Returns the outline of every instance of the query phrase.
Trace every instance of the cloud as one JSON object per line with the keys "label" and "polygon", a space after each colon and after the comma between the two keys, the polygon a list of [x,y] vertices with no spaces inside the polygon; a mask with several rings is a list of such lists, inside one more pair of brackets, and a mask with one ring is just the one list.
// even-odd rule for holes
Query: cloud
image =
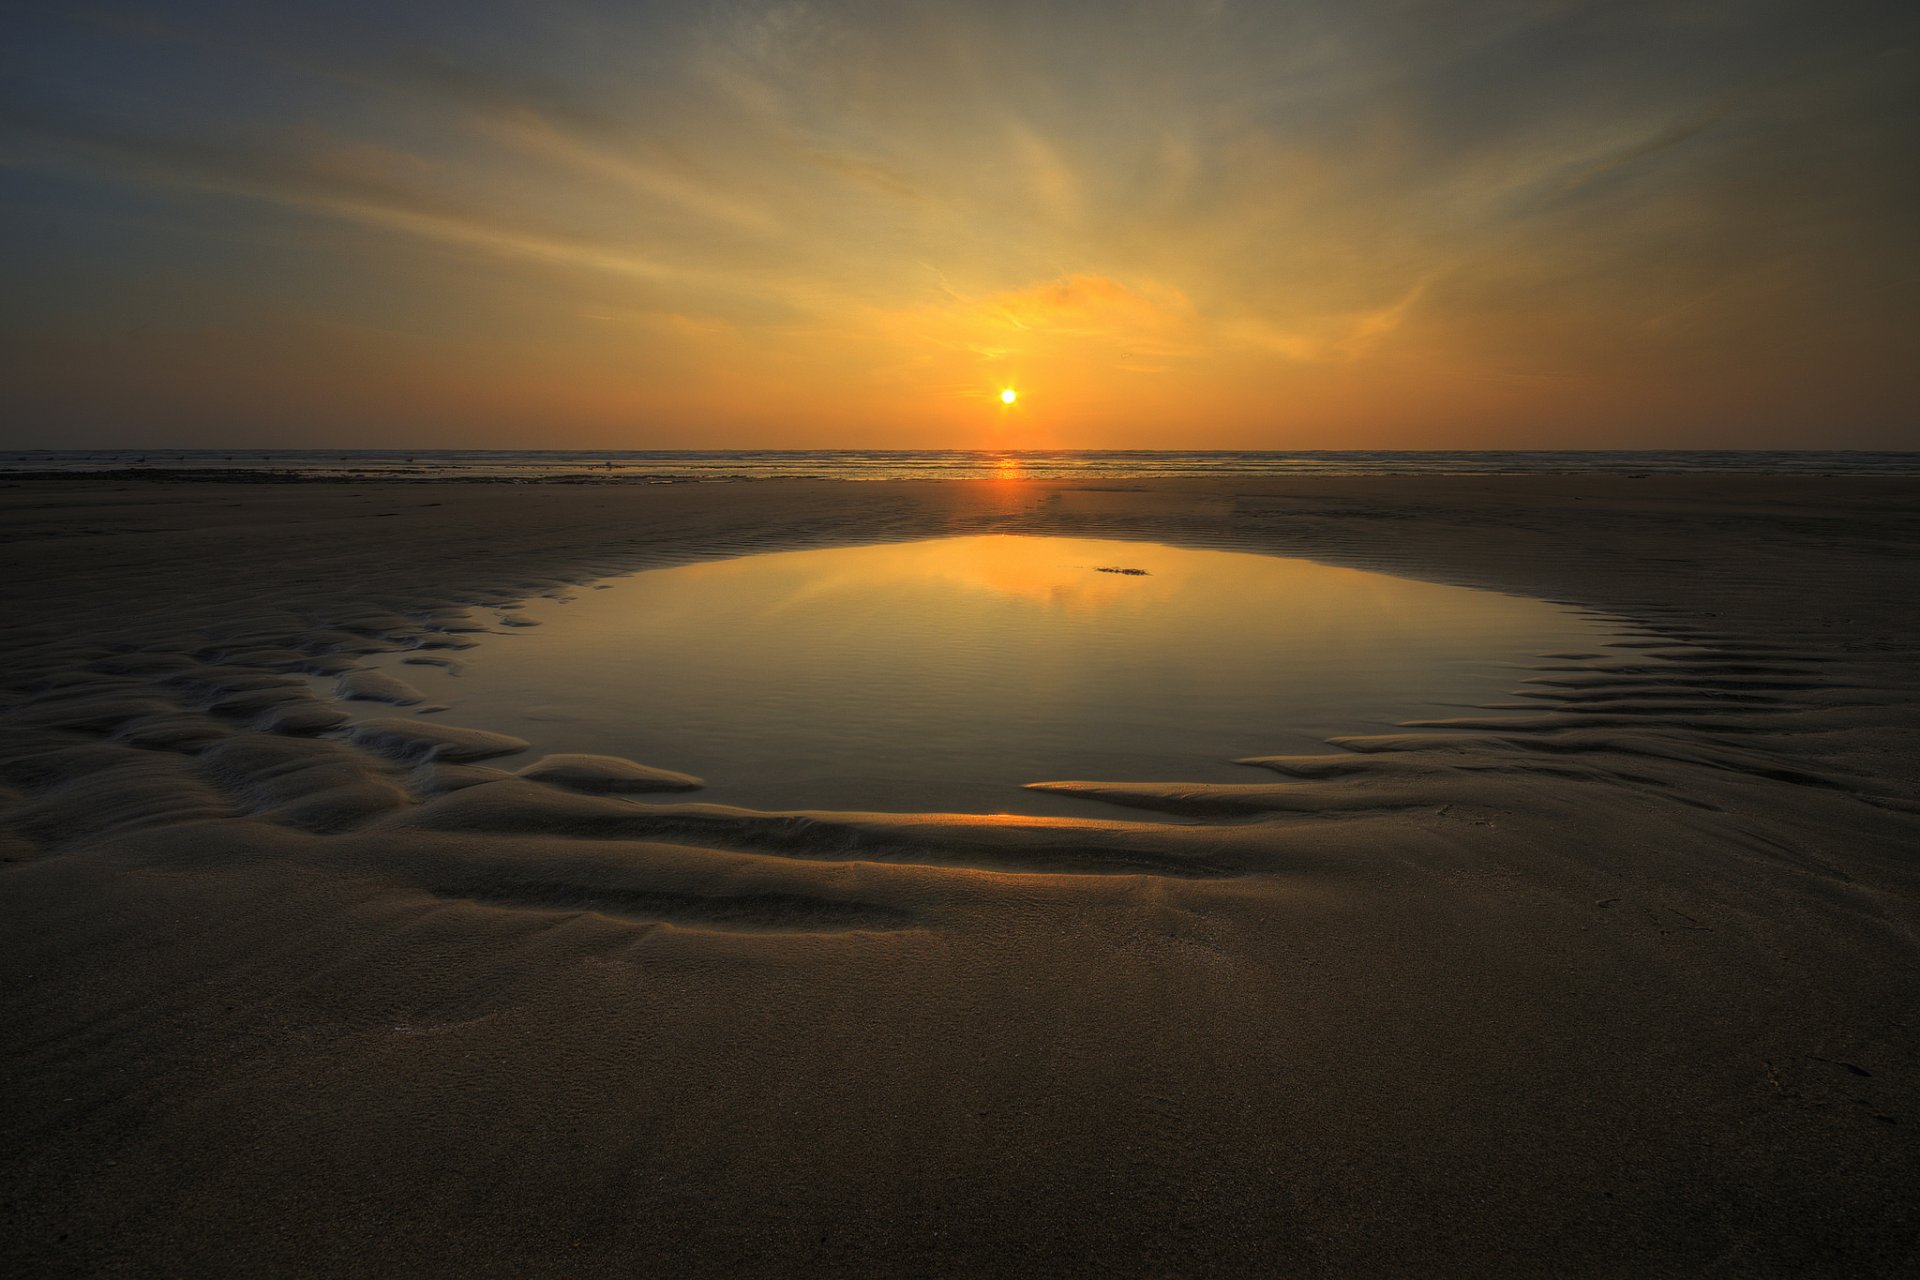
{"label": "cloud", "polygon": [[1007,143],[1025,180],[1030,200],[1042,216],[1057,224],[1072,226],[1080,220],[1083,210],[1083,184],[1079,175],[1066,162],[1055,145],[1034,129],[1024,124],[1012,123],[1007,126]]}
{"label": "cloud", "polygon": [[1645,136],[1561,176],[1558,185],[1561,190],[1571,192],[1619,171],[1628,169],[1641,162],[1688,142],[1726,117],[1732,109],[1731,103],[1723,103],[1697,115],[1663,124]]}
{"label": "cloud", "polygon": [[1259,318],[1242,319],[1222,326],[1222,334],[1230,341],[1251,349],[1268,351],[1298,363],[1322,363],[1357,360],[1372,353],[1400,329],[1428,287],[1421,281],[1394,302],[1370,310],[1312,318],[1303,323],[1284,327]]}
{"label": "cloud", "polygon": [[616,272],[647,279],[671,279],[685,274],[680,268],[616,246],[516,222],[495,210],[464,204],[428,184],[409,185],[408,179],[428,173],[430,163],[374,144],[337,142],[315,129],[288,130],[253,146],[83,128],[16,111],[0,114],[0,121],[21,143],[12,163],[37,167],[90,170],[140,184],[175,186],[272,202],[293,209],[392,230],[487,253]]}
{"label": "cloud", "polygon": [[899,199],[911,201],[926,201],[928,197],[922,185],[890,167],[872,159],[851,154],[835,152],[802,144],[798,149],[805,158],[827,171],[871,190]]}
{"label": "cloud", "polygon": [[1078,273],[979,300],[973,310],[985,320],[996,319],[1019,330],[1085,335],[1094,334],[1131,335],[1168,332],[1192,324],[1193,305],[1179,290],[1160,284],[1130,285],[1103,275]]}

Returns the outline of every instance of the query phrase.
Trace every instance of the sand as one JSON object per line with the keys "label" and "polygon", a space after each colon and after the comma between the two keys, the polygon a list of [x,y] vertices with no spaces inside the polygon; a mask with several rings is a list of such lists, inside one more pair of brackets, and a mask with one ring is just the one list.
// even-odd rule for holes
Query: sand
{"label": "sand", "polygon": [[[695,485],[211,484],[116,478],[0,486],[6,605],[0,613],[0,1264],[15,1275],[1248,1274],[1694,1275],[1895,1274],[1920,1268],[1920,483],[1869,479],[1657,477]],[[676,777],[566,760],[547,778],[491,727],[394,714],[341,733],[332,693],[404,703],[408,688],[355,670],[366,655],[404,648],[451,663],[526,602],[617,572],[756,551],[961,533],[1029,531],[1263,551],[1563,601],[1628,620],[1605,652],[1542,655],[1506,705],[1442,724],[1258,761],[1243,786],[1054,784],[1088,796],[1087,819],[749,813],[682,794],[604,794]]]}

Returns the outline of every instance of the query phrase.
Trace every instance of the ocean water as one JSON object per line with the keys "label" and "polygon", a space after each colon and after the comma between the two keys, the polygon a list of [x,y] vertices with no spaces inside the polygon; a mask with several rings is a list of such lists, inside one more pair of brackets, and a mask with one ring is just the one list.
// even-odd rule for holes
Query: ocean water
{"label": "ocean water", "polygon": [[1920,475],[1920,452],[1812,451],[1030,451],[925,450],[505,451],[497,450],[33,450],[0,453],[0,474],[124,471],[222,472],[225,478],[326,478],[543,482],[670,482],[787,479],[866,480],[1015,478],[1051,479],[1203,476],[1493,474],[1759,474]]}
{"label": "ocean water", "polygon": [[740,557],[609,578],[558,599],[531,599],[460,654],[400,652],[373,659],[371,666],[417,691],[414,707],[346,703],[358,719],[413,715],[511,733],[534,744],[525,755],[494,762],[512,769],[546,751],[612,755],[705,777],[708,789],[685,798],[757,808],[1123,816],[1086,800],[1023,787],[1045,781],[1274,783],[1275,773],[1234,763],[1241,756],[1324,753],[1332,735],[1398,732],[1403,720],[1465,716],[1509,697],[1544,652],[1594,652],[1617,637],[1617,625],[1560,604],[1277,557],[1101,539],[984,535]]}

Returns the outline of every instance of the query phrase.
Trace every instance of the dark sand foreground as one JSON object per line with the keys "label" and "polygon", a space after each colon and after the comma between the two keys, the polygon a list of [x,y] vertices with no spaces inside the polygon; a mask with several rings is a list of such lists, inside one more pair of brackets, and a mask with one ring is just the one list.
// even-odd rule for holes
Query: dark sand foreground
{"label": "dark sand foreground", "polygon": [[[541,486],[30,481],[0,488],[5,594],[0,636],[0,1270],[19,1276],[894,1274],[1673,1275],[1914,1274],[1920,1248],[1920,483],[1858,479],[1509,477],[1050,484],[943,483]],[[325,736],[339,716],[298,673],[340,673],[379,648],[488,641],[450,628],[608,572],[753,551],[990,530],[1075,533],[1274,552],[1570,601],[1622,617],[1623,643],[1599,655],[1543,655],[1508,706],[1447,726],[1273,759],[1243,787],[1097,787],[1086,820],[764,815],[697,804],[699,793],[618,798],[446,762],[491,742],[449,733],[436,767],[406,735]],[[1166,826],[1158,809],[1214,820]]]}

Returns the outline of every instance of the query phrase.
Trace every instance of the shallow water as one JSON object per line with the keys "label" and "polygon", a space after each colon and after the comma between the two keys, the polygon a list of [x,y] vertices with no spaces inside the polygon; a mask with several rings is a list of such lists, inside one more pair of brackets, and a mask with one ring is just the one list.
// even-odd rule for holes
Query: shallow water
{"label": "shallow water", "polygon": [[1604,644],[1609,628],[1562,605],[1282,558],[1131,542],[1048,537],[979,536],[752,556],[639,573],[513,611],[538,626],[504,628],[454,658],[459,674],[388,655],[377,664],[447,708],[436,719],[525,736],[540,751],[600,752],[704,776],[709,788],[686,798],[754,807],[1089,814],[1090,803],[1020,790],[1039,780],[1262,782],[1274,775],[1231,763],[1238,756],[1323,751],[1329,735],[1388,731],[1406,719],[1450,716],[1507,697],[1536,655]]}

